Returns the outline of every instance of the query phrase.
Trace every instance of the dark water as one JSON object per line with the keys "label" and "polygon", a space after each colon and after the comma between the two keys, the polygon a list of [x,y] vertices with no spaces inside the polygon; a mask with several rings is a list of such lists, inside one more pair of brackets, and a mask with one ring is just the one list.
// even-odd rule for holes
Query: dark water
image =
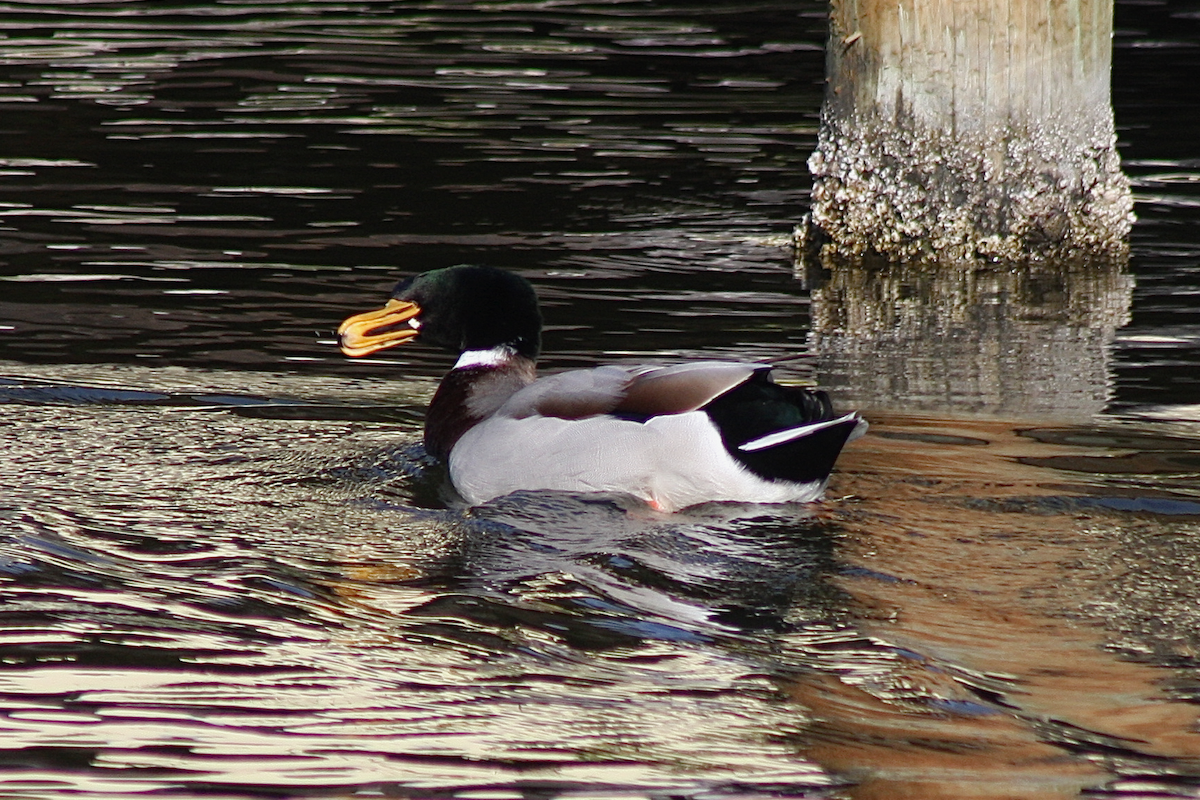
{"label": "dark water", "polygon": [[[0,726],[0,786],[5,797],[926,798],[1195,797],[1200,787],[1197,523],[1200,518],[1200,145],[1200,5],[1118,2],[1113,92],[1120,146],[1139,204],[1128,267],[987,274],[796,275],[787,239],[805,209],[822,87],[824,4],[567,2],[96,2],[0,4]],[[447,358],[416,346],[352,364],[331,346],[341,318],[378,303],[399,274],[466,261],[509,265],[535,280],[547,311],[546,366],[729,357],[777,361],[785,377],[828,384],[842,404],[869,410],[874,432],[847,451],[827,502],[810,507],[713,507],[662,517],[617,500],[515,495],[472,510],[445,506],[439,473],[418,448],[422,411]]]}

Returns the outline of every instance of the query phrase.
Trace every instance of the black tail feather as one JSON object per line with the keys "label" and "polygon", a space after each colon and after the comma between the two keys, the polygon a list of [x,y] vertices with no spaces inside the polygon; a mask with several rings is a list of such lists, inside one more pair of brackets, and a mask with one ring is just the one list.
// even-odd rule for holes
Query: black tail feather
{"label": "black tail feather", "polygon": [[770,480],[785,480],[804,483],[825,479],[831,471],[844,445],[859,424],[856,416],[777,445],[746,451],[739,447],[772,433],[836,418],[826,392],[776,385],[769,377],[769,368],[756,371],[751,379],[712,401],[704,409],[717,427],[728,452],[759,477]]}
{"label": "black tail feather", "polygon": [[843,447],[860,424],[858,415],[848,416],[842,420],[778,445],[750,451],[738,451],[733,453],[737,459],[753,472],[761,477],[772,480],[786,480],[801,483],[824,480],[830,475]]}

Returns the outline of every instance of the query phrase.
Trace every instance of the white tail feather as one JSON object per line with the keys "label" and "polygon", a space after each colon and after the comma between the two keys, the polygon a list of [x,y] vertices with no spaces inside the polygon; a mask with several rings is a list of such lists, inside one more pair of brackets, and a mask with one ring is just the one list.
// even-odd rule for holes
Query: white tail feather
{"label": "white tail feather", "polygon": [[805,437],[828,428],[843,424],[851,419],[859,419],[856,411],[838,418],[799,426],[774,432],[742,444],[738,446],[739,450],[745,452],[753,452],[773,447]]}

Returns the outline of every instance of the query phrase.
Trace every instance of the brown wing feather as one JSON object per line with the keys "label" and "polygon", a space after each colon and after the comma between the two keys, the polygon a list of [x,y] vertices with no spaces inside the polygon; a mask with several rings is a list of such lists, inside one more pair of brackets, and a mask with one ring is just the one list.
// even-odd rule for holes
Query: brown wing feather
{"label": "brown wing feather", "polygon": [[646,371],[638,375],[628,387],[623,398],[614,409],[619,412],[641,415],[656,415],[684,413],[696,410],[749,379],[757,370],[766,368],[750,364],[727,362],[699,362]]}
{"label": "brown wing feather", "polygon": [[624,397],[626,388],[634,378],[634,374],[624,369],[607,366],[592,369],[574,370],[539,379],[515,394],[501,407],[500,414],[515,418],[522,418],[535,415],[568,419],[578,419],[612,412]]}
{"label": "brown wing feather", "polygon": [[507,417],[521,418],[534,415],[572,419],[611,413],[620,413],[647,416],[684,413],[696,410],[747,380],[756,372],[767,367],[729,362],[699,362],[660,368],[630,369],[612,366],[569,371],[538,380],[514,394],[499,412]]}

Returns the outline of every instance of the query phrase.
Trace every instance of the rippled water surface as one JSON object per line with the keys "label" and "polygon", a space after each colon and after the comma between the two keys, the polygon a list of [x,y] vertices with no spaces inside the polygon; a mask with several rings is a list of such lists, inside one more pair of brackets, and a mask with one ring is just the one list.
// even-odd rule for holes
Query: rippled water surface
{"label": "rippled water surface", "polygon": [[[1200,795],[1200,556],[1200,325],[1200,150],[1194,134],[1200,97],[1200,6],[1118,2],[1113,94],[1121,150],[1139,202],[1130,264],[1090,270],[798,274],[788,236],[805,209],[823,78],[823,3],[467,2],[291,2],[0,3],[0,681],[0,787],[5,797],[944,798],[1194,797]],[[778,362],[783,378],[828,385],[840,405],[866,409],[873,431],[846,450],[826,501],[812,506],[714,506],[663,516],[620,499],[520,494],[468,510],[446,502],[440,471],[419,448],[422,413],[448,357],[416,346],[352,364],[331,345],[342,317],[378,304],[399,275],[469,260],[516,268],[536,282],[547,316],[545,366],[730,357]]]}

